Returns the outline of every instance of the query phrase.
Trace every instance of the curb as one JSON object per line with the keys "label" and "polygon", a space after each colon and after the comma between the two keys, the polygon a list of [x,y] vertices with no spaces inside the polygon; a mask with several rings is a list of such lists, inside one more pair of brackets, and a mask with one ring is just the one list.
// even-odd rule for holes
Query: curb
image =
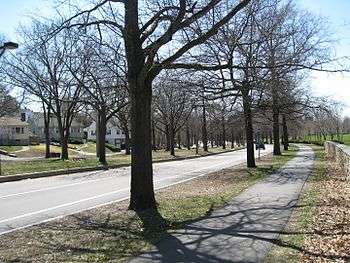
{"label": "curb", "polygon": [[[121,165],[100,166],[80,168],[63,169],[51,171],[47,171],[30,173],[20,174],[8,175],[0,176],[0,183],[18,181],[26,179],[33,179],[47,177],[63,175],[78,173],[82,172],[99,171],[119,168],[124,167],[129,167],[131,164],[119,164]],[[152,163],[159,163],[177,161],[194,159],[209,156],[222,154],[232,152],[243,149],[245,148],[240,148],[238,149],[234,149],[216,153],[210,153],[206,155],[202,156],[179,157],[175,159],[161,160],[156,160]]]}

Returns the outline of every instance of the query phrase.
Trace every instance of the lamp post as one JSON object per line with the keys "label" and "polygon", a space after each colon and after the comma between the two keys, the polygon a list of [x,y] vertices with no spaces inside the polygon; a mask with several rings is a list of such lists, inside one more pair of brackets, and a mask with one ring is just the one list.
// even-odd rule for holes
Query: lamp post
{"label": "lamp post", "polygon": [[[0,58],[3,55],[6,50],[12,50],[17,49],[19,45],[17,43],[13,42],[6,42],[1,46],[0,47]],[[1,158],[1,153],[0,155],[0,176],[2,175],[2,171]]]}
{"label": "lamp post", "polygon": [[17,43],[13,42],[6,42],[1,46],[0,47],[0,57],[4,54],[5,50],[12,50],[17,49],[19,45]]}

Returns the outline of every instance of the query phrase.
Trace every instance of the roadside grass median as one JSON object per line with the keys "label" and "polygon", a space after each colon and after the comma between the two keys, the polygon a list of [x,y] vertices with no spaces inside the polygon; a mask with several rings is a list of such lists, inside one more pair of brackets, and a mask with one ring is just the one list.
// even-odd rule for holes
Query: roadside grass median
{"label": "roadside grass median", "polygon": [[[69,169],[80,168],[96,168],[102,166],[95,157],[75,158],[76,153],[70,153],[72,157],[68,160],[52,159],[37,159],[22,161],[2,161],[1,168],[1,172],[2,176],[19,174],[63,170],[69,171]],[[232,149],[225,150],[219,147],[214,148],[210,148],[209,152],[199,151],[198,156],[194,149],[189,150],[185,149],[180,149],[176,150],[176,156],[172,156],[167,152],[163,150],[153,151],[153,161],[162,161],[205,156],[209,154],[227,152],[232,150]],[[109,156],[107,158],[108,165],[114,167],[131,165],[131,155],[117,154],[117,155]],[[39,153],[44,153],[44,148],[42,144],[37,146],[32,146],[31,150],[37,157]],[[52,146],[52,152],[60,152],[60,148],[56,146]],[[235,151],[243,148],[236,148]]]}
{"label": "roadside grass median", "polygon": [[279,169],[296,155],[297,149],[292,147],[289,152],[284,152],[282,156],[274,156],[270,155],[262,157],[257,163],[257,168],[246,168],[244,164],[239,165],[203,176],[193,180],[158,190],[156,194],[158,205],[158,212],[150,211],[145,211],[141,213],[136,213],[127,209],[128,205],[127,200],[62,218],[54,221],[13,232],[0,237],[0,262],[20,262],[25,261],[34,262],[124,262],[143,251],[147,251],[154,245],[167,235],[189,223],[206,217],[213,211],[229,203],[233,198],[243,191]]}

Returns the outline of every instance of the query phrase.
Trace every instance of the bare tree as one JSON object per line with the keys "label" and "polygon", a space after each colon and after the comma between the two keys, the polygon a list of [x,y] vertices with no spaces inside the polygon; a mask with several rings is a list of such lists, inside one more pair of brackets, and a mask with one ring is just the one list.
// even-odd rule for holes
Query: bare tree
{"label": "bare tree", "polygon": [[94,39],[90,36],[80,34],[79,38],[81,42],[82,50],[73,58],[81,63],[72,64],[67,66],[71,74],[83,89],[83,95],[80,99],[80,101],[92,107],[95,114],[96,128],[96,152],[100,163],[107,164],[106,155],[105,142],[107,122],[116,117],[118,112],[124,108],[128,104],[127,87],[125,76],[125,64],[123,59],[117,49],[113,49],[102,45],[98,45],[98,39]]}
{"label": "bare tree", "polygon": [[70,32],[66,30],[61,34],[49,39],[45,36],[49,29],[47,25],[39,23],[34,23],[31,29],[23,29],[23,36],[24,42],[21,46],[21,49],[11,61],[7,61],[7,74],[8,78],[12,84],[25,90],[30,94],[38,97],[43,104],[45,120],[46,137],[47,138],[49,121],[52,112],[56,118],[60,138],[60,142],[62,150],[61,155],[61,159],[68,159],[68,143],[70,136],[70,127],[74,117],[79,109],[79,99],[82,93],[82,87],[69,72],[67,65],[71,65],[79,63],[73,56],[79,52],[79,46],[77,46],[74,36],[74,32]]}
{"label": "bare tree", "polygon": [[[63,28],[71,28],[75,26],[93,26],[98,28],[105,26],[116,32],[116,36],[123,36],[128,68],[128,84],[131,100],[131,129],[133,149],[132,153],[131,188],[130,209],[139,210],[151,208],[156,209],[156,204],[154,194],[152,170],[151,115],[152,83],[156,76],[165,68],[175,68],[189,66],[178,62],[188,51],[201,44],[217,33],[217,30],[231,19],[251,1],[232,1],[232,8],[227,9],[226,2],[219,0],[188,2],[184,0],[176,1],[158,1],[141,4],[137,1],[118,1],[104,0],[87,10],[83,10],[78,12],[59,26],[59,30]],[[213,17],[212,23],[201,23],[202,19],[207,19]],[[170,56],[160,50],[165,50],[170,48]],[[124,12],[123,16],[118,11],[122,5]],[[220,9],[217,16],[211,15]]]}
{"label": "bare tree", "polygon": [[155,88],[154,96],[155,114],[159,124],[162,124],[162,126],[159,125],[156,127],[166,134],[171,155],[175,157],[175,136],[186,123],[192,111],[194,104],[190,91],[180,82],[170,79],[168,74],[159,79],[154,86]]}
{"label": "bare tree", "polygon": [[19,108],[19,104],[15,98],[9,94],[9,90],[2,85],[0,85],[0,117],[2,117],[8,115],[12,115],[17,112],[18,112]]}

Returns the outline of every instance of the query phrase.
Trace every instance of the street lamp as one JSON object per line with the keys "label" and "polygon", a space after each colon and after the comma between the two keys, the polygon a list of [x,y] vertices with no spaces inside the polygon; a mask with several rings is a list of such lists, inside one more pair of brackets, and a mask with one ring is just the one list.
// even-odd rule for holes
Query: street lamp
{"label": "street lamp", "polygon": [[17,43],[13,42],[6,42],[1,46],[0,47],[0,57],[2,56],[6,49],[7,50],[12,50],[17,49],[19,45]]}
{"label": "street lamp", "polygon": [[[17,43],[13,42],[6,42],[1,46],[0,47],[0,57],[4,54],[5,50],[12,50],[17,49],[19,45]],[[0,156],[0,177],[2,174],[1,157],[1,153]]]}

